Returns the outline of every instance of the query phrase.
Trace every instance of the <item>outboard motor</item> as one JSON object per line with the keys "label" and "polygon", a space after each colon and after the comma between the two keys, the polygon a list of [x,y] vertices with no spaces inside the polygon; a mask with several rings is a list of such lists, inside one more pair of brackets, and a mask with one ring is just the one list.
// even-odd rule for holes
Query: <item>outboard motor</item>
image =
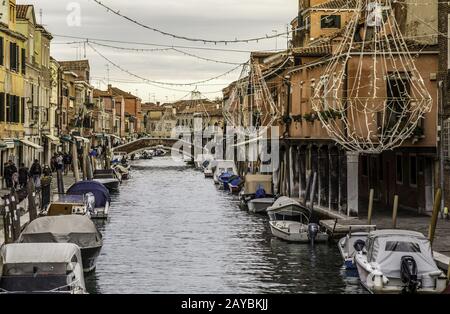
{"label": "outboard motor", "polygon": [[356,241],[355,240],[354,246],[354,250],[355,248],[356,252],[360,252],[364,249],[366,242],[360,239]]}
{"label": "outboard motor", "polygon": [[310,239],[311,243],[311,245],[314,245],[315,243],[316,238],[318,233],[319,233],[319,226],[317,224],[313,223],[312,223],[308,225],[308,238]]}
{"label": "outboard motor", "polygon": [[419,287],[420,282],[418,280],[418,271],[417,264],[415,260],[412,256],[404,256],[401,260],[401,268],[400,270],[402,283],[405,284],[403,292],[408,294],[412,294],[416,293],[416,292]]}

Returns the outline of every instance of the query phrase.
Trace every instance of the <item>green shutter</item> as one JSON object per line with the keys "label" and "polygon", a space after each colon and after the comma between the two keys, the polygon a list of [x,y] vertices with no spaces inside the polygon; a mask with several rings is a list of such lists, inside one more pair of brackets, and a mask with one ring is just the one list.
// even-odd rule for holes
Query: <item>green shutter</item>
{"label": "green shutter", "polygon": [[0,120],[1,122],[5,122],[5,93],[1,92],[3,93],[0,93]]}

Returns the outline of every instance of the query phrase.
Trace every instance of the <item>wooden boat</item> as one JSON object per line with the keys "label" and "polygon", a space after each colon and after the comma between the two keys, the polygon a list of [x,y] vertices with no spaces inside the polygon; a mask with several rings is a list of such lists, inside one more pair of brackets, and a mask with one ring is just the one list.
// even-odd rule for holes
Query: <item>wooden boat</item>
{"label": "wooden boat", "polygon": [[423,234],[416,232],[404,230],[382,230],[369,232],[365,247],[355,255],[355,259],[361,284],[370,292],[379,294],[394,293],[440,294],[447,288],[447,279],[443,272],[439,269],[434,260],[430,242]]}
{"label": "wooden boat", "polygon": [[84,272],[92,272],[96,267],[96,261],[103,244],[102,235],[97,229],[94,223],[87,216],[73,215],[67,215],[65,216],[50,216],[38,218],[27,225],[21,234],[18,241],[20,243],[73,243],[80,247]]}
{"label": "wooden boat", "polygon": [[8,244],[3,246],[0,250],[0,260],[2,261],[0,277],[0,294],[87,294],[84,279],[81,251],[77,245],[68,243],[33,243],[31,244]]}
{"label": "wooden boat", "polygon": [[313,244],[328,241],[328,234],[320,230],[320,227],[316,224],[310,222],[311,211],[294,200],[287,197],[281,197],[270,207],[267,210],[271,222],[269,222],[272,234],[277,237],[286,241],[302,243],[309,243]]}
{"label": "wooden boat", "polygon": [[88,195],[93,194],[95,203],[94,204],[94,208],[90,214],[91,219],[107,219],[109,214],[110,204],[110,194],[108,190],[105,186],[98,182],[94,181],[81,181],[72,185],[67,191],[67,195]]}

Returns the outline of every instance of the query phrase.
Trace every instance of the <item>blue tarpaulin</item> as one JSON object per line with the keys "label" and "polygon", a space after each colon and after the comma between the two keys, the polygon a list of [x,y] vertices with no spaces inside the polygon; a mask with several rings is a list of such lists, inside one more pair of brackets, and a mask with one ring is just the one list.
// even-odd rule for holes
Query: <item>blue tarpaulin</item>
{"label": "blue tarpaulin", "polygon": [[106,203],[110,201],[110,195],[108,189],[102,184],[98,182],[94,181],[81,181],[71,186],[67,192],[67,194],[72,195],[84,195],[88,193],[94,194],[95,198],[96,208],[105,207]]}

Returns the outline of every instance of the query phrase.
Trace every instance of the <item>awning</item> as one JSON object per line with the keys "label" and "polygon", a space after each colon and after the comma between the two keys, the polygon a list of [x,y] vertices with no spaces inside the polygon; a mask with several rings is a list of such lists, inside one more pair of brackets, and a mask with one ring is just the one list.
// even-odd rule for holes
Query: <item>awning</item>
{"label": "awning", "polygon": [[51,143],[56,144],[60,144],[61,142],[59,138],[55,136],[51,135],[45,135],[50,141]]}
{"label": "awning", "polygon": [[86,138],[79,136],[73,136],[74,139],[79,142],[90,143],[90,140]]}
{"label": "awning", "polygon": [[44,148],[41,146],[30,141],[24,139],[20,139],[20,141],[22,144],[32,148],[35,149],[40,152],[44,151]]}
{"label": "awning", "polygon": [[13,139],[8,139],[10,138],[6,139],[3,140],[6,146],[6,149],[14,149],[16,145],[15,144],[15,140]]}
{"label": "awning", "polygon": [[72,136],[65,135],[61,137],[60,140],[64,142],[68,142],[72,143],[74,142],[72,138],[70,137]]}
{"label": "awning", "polygon": [[115,138],[119,140],[120,140],[122,139],[118,136],[113,134],[108,134],[108,136]]}

